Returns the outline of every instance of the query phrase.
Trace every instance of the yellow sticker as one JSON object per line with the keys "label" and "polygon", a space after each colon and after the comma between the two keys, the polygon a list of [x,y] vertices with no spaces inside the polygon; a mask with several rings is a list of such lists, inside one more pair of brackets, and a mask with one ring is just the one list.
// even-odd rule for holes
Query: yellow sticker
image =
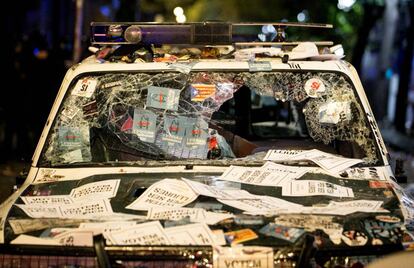
{"label": "yellow sticker", "polygon": [[216,91],[216,86],[212,84],[192,84],[191,87],[191,100],[197,102],[201,102],[210,97],[212,97],[215,95]]}
{"label": "yellow sticker", "polygon": [[250,229],[243,229],[235,231],[227,232],[226,231],[225,235],[227,239],[232,244],[238,244],[247,241],[252,240],[258,238],[258,237],[256,233]]}

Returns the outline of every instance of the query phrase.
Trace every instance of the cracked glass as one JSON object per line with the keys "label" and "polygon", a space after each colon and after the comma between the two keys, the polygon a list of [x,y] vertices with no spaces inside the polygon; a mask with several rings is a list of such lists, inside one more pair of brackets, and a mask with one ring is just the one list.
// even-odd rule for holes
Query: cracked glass
{"label": "cracked glass", "polygon": [[240,159],[249,160],[262,160],[265,152],[270,149],[316,149],[348,157],[364,159],[364,165],[372,165],[381,163],[375,139],[352,84],[340,73],[303,71],[297,72],[226,72],[194,71],[187,73],[170,71],[156,73],[132,72],[82,75],[72,82],[50,130],[41,157],[40,166],[54,166],[75,164],[103,164],[161,160],[211,163],[216,160],[226,162]]}

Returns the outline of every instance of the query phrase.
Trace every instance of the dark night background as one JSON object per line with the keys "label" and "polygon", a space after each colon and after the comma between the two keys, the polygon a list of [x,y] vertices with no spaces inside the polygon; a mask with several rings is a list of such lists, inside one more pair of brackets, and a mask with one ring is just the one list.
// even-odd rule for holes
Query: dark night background
{"label": "dark night background", "polygon": [[[89,25],[91,21],[175,21],[174,8],[178,6],[183,7],[187,22],[210,20],[218,20],[238,22],[255,21],[279,21],[283,19],[293,21],[332,23],[335,29],[316,33],[288,31],[288,39],[293,40],[331,40],[335,43],[342,43],[345,50],[346,60],[352,63],[359,73],[376,118],[382,129],[382,133],[394,159],[400,158],[404,160],[406,172],[414,181],[414,163],[412,155],[414,151],[414,72],[413,67],[414,1],[404,0],[323,0],[316,1],[282,0],[262,0],[248,1],[226,0],[151,0],[15,0],[2,3],[3,35],[3,83],[0,101],[0,177],[2,185],[13,185],[16,174],[23,168],[29,164],[37,142],[66,70],[81,59],[90,54],[87,49],[89,44]],[[79,24],[80,36],[75,37],[76,20]],[[75,49],[75,43],[80,45],[79,49]]]}

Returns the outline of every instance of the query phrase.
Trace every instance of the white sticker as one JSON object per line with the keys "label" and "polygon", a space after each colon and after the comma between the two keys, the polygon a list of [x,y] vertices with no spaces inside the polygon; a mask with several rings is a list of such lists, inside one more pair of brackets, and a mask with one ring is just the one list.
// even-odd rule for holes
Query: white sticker
{"label": "white sticker", "polygon": [[318,97],[318,93],[326,92],[325,91],[325,86],[323,82],[320,79],[316,78],[312,78],[308,80],[307,80],[304,87],[306,92],[309,97],[316,98]]}
{"label": "white sticker", "polygon": [[100,198],[98,199],[110,198],[115,197],[117,193],[120,182],[120,179],[113,179],[111,180],[99,181],[83,185],[76,188],[72,189],[70,196],[75,200],[93,199]]}
{"label": "white sticker", "polygon": [[82,150],[80,149],[76,149],[78,150],[75,150],[61,154],[60,156],[63,160],[66,163],[70,163],[83,162],[84,160],[82,154]]}
{"label": "white sticker", "polygon": [[220,268],[224,267],[239,268],[251,267],[264,268],[274,268],[274,255],[273,248],[269,247],[249,246],[240,246],[238,247],[218,247],[214,248],[213,257],[213,268]]}
{"label": "white sticker", "polygon": [[73,200],[70,196],[66,195],[52,195],[48,196],[21,196],[21,198],[25,204],[29,205],[30,204],[43,204],[41,205],[50,204],[59,204],[57,205],[66,204],[72,204]]}
{"label": "white sticker", "polygon": [[319,107],[318,115],[319,119],[319,122],[323,124],[337,124],[342,121],[350,121],[352,118],[350,103],[351,102],[338,102],[332,101],[324,104]]}
{"label": "white sticker", "polygon": [[132,203],[126,207],[127,209],[140,210],[148,210],[153,207],[181,207],[186,205],[190,203],[196,199],[198,195],[184,182],[180,180],[174,179],[164,179],[157,182],[152,185],[140,196]]}
{"label": "white sticker", "polygon": [[171,244],[169,239],[159,221],[153,221],[155,222],[150,222],[139,224],[133,227],[124,230],[111,232],[106,232],[105,236],[110,244],[115,245],[167,245]]}
{"label": "white sticker", "polygon": [[94,92],[97,84],[97,80],[95,79],[89,78],[86,78],[78,80],[73,90],[72,91],[72,95],[74,95],[82,97],[90,98]]}
{"label": "white sticker", "polygon": [[172,245],[215,245],[215,236],[206,224],[198,223],[194,223],[196,224],[191,224],[173,227],[165,228],[165,231]]}
{"label": "white sticker", "polygon": [[313,180],[301,180],[299,181],[295,180],[290,182],[283,185],[282,190],[282,196],[314,196],[321,195],[339,197],[354,197],[354,194],[352,188],[342,186],[323,181]]}

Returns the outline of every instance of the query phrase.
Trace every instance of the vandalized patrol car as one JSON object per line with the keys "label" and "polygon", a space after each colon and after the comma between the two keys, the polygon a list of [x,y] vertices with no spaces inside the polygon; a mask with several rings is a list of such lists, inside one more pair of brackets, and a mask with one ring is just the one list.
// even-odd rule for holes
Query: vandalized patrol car
{"label": "vandalized patrol car", "polygon": [[[329,42],[286,42],[283,31],[287,26],[330,28],[330,25],[278,23],[268,25],[251,23],[239,24],[210,22],[184,24],[92,23],[92,55],[67,71],[33,157],[32,165],[24,183],[0,208],[0,267],[55,267],[69,265],[80,267],[306,267],[312,264],[349,267],[358,262],[365,265],[379,256],[401,250],[412,240],[407,226],[412,218],[412,202],[395,182],[385,146],[356,71]],[[274,36],[269,39],[259,34],[261,41],[257,43],[257,28],[273,29]],[[254,32],[241,30],[252,27]]]}

